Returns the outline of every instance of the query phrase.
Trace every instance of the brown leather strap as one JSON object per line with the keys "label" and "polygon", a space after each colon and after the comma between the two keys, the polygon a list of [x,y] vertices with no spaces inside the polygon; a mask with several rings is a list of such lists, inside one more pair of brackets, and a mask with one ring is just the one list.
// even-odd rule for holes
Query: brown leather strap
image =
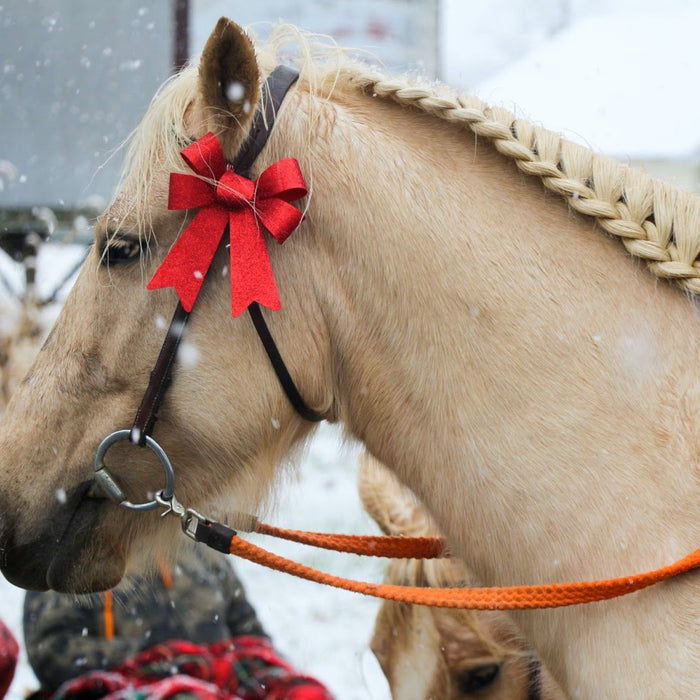
{"label": "brown leather strap", "polygon": [[[189,315],[179,302],[150,377],[149,382],[131,428],[130,441],[143,447],[155,424],[160,406],[172,379],[172,371],[180,342],[183,336]],[[293,69],[285,66],[277,66],[269,76],[263,89],[260,108],[256,111],[249,134],[240,152],[233,161],[233,170],[246,177],[250,168],[264,147],[274,124],[276,114],[288,90],[298,77],[298,73]],[[291,402],[306,420],[320,420],[324,418],[308,408],[297,391],[277,351],[278,361],[272,364],[286,394],[297,395],[298,401]],[[255,326],[270,357],[270,344],[275,348],[274,341],[261,315]]]}
{"label": "brown leather strap", "polygon": [[269,75],[263,88],[263,93],[261,99],[261,105],[256,112],[249,134],[241,150],[232,165],[236,173],[246,176],[265,145],[272,129],[277,112],[286,94],[298,77],[298,72],[286,66],[277,66]]}
{"label": "brown leather strap", "polygon": [[326,419],[324,415],[310,408],[299,392],[282,358],[263,315],[258,302],[253,302],[248,308],[249,314],[282,388],[289,401],[300,416],[310,422],[320,422]]}
{"label": "brown leather strap", "polygon": [[178,302],[163,344],[151,374],[148,385],[136,414],[130,433],[130,441],[135,445],[146,446],[146,437],[150,435],[157,419],[158,410],[172,379],[172,370],[179,345],[184,333],[189,314]]}

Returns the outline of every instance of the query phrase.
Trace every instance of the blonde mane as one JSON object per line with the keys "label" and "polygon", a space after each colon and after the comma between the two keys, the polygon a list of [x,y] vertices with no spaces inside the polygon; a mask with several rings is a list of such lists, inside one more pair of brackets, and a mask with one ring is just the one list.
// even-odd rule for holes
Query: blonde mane
{"label": "blonde mane", "polygon": [[[689,292],[700,293],[700,198],[564,139],[555,133],[518,118],[505,109],[488,106],[476,97],[458,94],[441,84],[421,82],[405,76],[395,77],[373,70],[325,37],[307,35],[292,26],[279,26],[274,29],[265,45],[255,44],[263,72],[268,72],[278,62],[294,62],[300,73],[300,83],[323,99],[330,99],[335,91],[359,92],[420,110],[448,122],[462,125],[469,134],[488,139],[500,153],[512,160],[523,173],[540,178],[547,189],[564,197],[573,210],[595,219],[603,230],[619,238],[629,253],[647,262],[650,269],[657,277],[674,279]],[[192,137],[186,126],[185,115],[196,94],[197,65],[192,64],[167,81],[154,97],[141,125],[134,131],[126,156],[122,179],[129,178],[141,232],[147,236],[151,228],[147,210],[148,185],[154,169],[185,172],[186,168],[178,153]]]}

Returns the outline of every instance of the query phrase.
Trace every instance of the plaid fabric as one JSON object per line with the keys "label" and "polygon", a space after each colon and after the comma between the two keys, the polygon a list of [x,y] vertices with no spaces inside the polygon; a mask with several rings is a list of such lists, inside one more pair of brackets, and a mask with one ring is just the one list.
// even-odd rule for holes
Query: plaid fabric
{"label": "plaid fabric", "polygon": [[13,678],[18,656],[18,645],[12,634],[2,621],[0,621],[0,698],[4,697],[10,685]]}
{"label": "plaid fabric", "polygon": [[188,700],[195,698],[202,700],[333,700],[322,684],[308,676],[298,674],[291,666],[278,657],[268,639],[260,637],[241,636],[206,645],[199,645],[183,641],[170,641],[147,649],[110,672],[95,671],[63,684],[53,696],[52,700],[163,700],[167,699]]}

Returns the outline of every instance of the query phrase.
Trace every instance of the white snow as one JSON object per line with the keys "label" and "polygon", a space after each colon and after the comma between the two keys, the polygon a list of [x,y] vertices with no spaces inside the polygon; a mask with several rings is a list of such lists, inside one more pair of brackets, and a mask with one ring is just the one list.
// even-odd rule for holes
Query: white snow
{"label": "white snow", "polygon": [[662,9],[598,15],[585,18],[558,33],[506,68],[476,85],[475,94],[488,103],[502,105],[518,115],[541,124],[606,155],[639,159],[666,158],[685,158],[700,155],[700,133],[697,127],[700,99],[693,88],[700,80],[700,44],[697,40],[697,28],[700,24],[700,8],[696,5],[674,11]]}
{"label": "white snow", "polygon": [[233,81],[226,87],[225,93],[228,99],[233,102],[240,102],[244,98],[245,94],[245,87],[241,82],[237,81]]}

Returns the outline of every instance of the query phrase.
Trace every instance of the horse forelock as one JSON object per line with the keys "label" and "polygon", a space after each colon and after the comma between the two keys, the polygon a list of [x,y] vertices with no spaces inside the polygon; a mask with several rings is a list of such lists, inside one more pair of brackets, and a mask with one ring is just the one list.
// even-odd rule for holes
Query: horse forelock
{"label": "horse forelock", "polygon": [[190,142],[186,120],[188,109],[196,97],[197,85],[197,69],[195,65],[190,65],[164,83],[154,96],[141,122],[133,131],[123,145],[126,149],[119,180],[114,197],[107,210],[112,218],[109,229],[117,231],[128,216],[136,222],[136,231],[147,243],[152,233],[152,211],[151,194],[156,172],[187,172],[187,167],[179,152]]}

